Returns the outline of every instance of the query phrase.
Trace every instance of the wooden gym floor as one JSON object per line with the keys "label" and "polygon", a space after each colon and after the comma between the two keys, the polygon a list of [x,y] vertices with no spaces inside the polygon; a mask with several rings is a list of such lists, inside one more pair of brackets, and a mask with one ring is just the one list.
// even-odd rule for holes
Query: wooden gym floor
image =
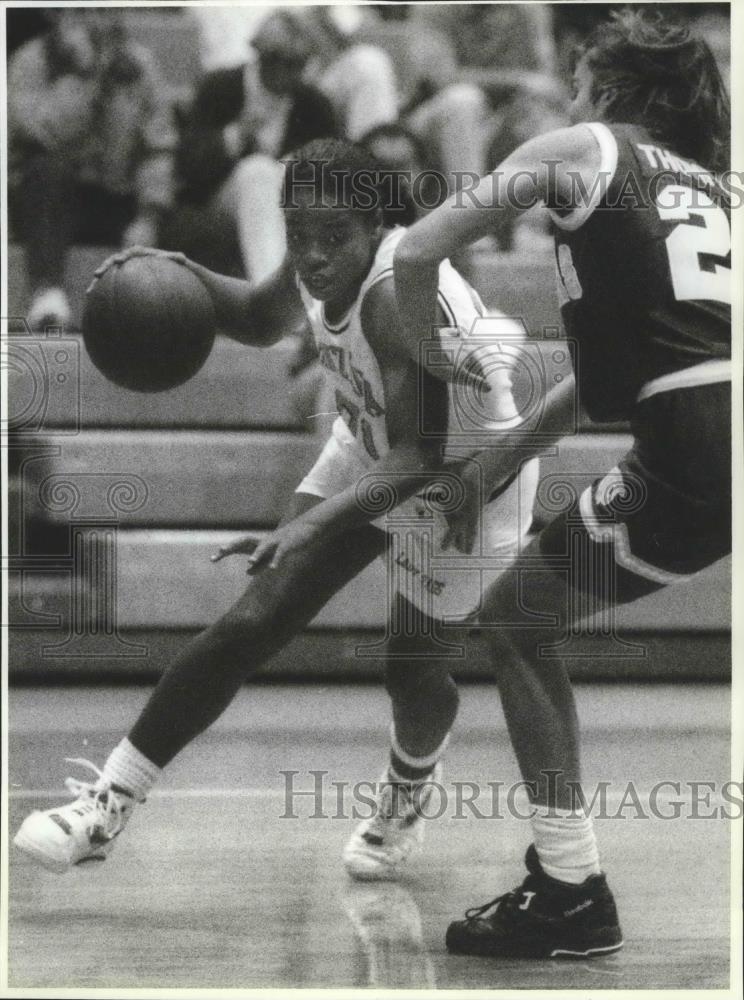
{"label": "wooden gym floor", "polygon": [[[377,780],[383,764],[389,708],[380,687],[248,686],[215,727],[178,757],[105,863],[84,865],[65,876],[48,874],[11,850],[9,918],[9,986],[40,988],[344,988],[427,988],[479,990],[532,989],[725,989],[729,982],[729,867],[732,824],[724,819],[695,819],[672,820],[640,819],[632,802],[619,818],[598,819],[596,823],[603,861],[619,905],[626,941],[623,953],[591,962],[498,961],[449,956],[442,945],[447,921],[522,881],[521,855],[529,842],[529,824],[516,818],[454,818],[455,806],[428,826],[425,846],[399,884],[357,886],[346,878],[338,859],[352,820],[310,817],[315,803],[309,798],[295,800],[298,819],[282,819],[286,770],[297,770],[296,788],[312,788],[311,768],[328,771],[324,809],[331,818],[338,807],[331,781]],[[584,734],[587,785],[608,780],[607,812],[617,813],[630,779],[647,814],[649,789],[659,781],[723,781],[729,776],[729,687],[713,685],[581,685],[576,689]],[[26,811],[64,800],[63,777],[76,771],[62,758],[84,756],[99,764],[147,697],[147,687],[19,688],[10,690],[9,825],[12,836]],[[458,727],[447,755],[445,786],[451,795],[454,781],[517,781],[495,687],[465,685]],[[670,789],[659,797],[660,809],[670,812]],[[484,793],[480,811],[490,813],[492,800]]]}

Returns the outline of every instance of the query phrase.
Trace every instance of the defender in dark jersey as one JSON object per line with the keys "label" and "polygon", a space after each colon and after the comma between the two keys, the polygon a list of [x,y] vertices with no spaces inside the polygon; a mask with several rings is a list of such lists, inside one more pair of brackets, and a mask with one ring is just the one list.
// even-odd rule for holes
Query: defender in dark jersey
{"label": "defender in dark jersey", "polygon": [[[601,955],[623,946],[613,899],[600,868],[591,820],[577,804],[580,775],[578,731],[571,684],[556,652],[570,629],[578,629],[589,607],[599,611],[684,579],[731,551],[730,330],[730,224],[725,195],[717,176],[728,166],[729,102],[709,46],[657,13],[636,10],[617,14],[590,38],[575,69],[572,116],[577,125],[533,139],[515,151],[465,198],[453,199],[412,228],[398,247],[395,265],[401,308],[414,351],[432,325],[437,263],[536,202],[543,202],[552,216],[563,322],[574,347],[576,385],[565,382],[547,396],[539,440],[520,449],[522,459],[565,435],[577,397],[594,419],[631,421],[633,449],[532,541],[514,566],[488,593],[480,620],[485,624],[524,622],[524,608],[533,612],[531,626],[509,628],[515,658],[507,665],[496,663],[502,702],[514,748],[533,803],[533,844],[527,855],[528,877],[519,888],[475,909],[448,927],[447,944],[452,951],[499,956]],[[491,452],[489,475],[496,466],[507,477],[517,453],[501,447]],[[454,537],[473,530],[464,516],[450,526]],[[556,623],[534,627],[534,614]]]}

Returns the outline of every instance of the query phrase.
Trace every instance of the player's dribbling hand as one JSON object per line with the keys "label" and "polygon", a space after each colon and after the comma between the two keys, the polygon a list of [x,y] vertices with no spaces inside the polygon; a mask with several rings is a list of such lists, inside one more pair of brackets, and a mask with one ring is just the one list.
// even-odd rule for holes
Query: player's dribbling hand
{"label": "player's dribbling hand", "polygon": [[98,280],[112,267],[121,265],[130,259],[137,257],[151,257],[166,258],[186,266],[190,263],[188,259],[182,252],[161,250],[156,248],[134,245],[118,252],[106,258],[96,270],[90,286],[86,290],[86,294],[90,292]]}

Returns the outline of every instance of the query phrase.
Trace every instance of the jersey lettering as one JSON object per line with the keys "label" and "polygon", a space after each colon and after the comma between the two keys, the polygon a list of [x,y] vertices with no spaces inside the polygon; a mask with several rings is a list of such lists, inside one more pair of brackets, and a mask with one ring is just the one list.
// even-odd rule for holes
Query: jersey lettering
{"label": "jersey lettering", "polygon": [[361,413],[361,408],[337,389],[335,393],[336,407],[338,412],[345,422],[354,437],[360,437],[365,449],[372,459],[376,461],[380,456],[375,443],[372,427],[367,419]]}
{"label": "jersey lettering", "polygon": [[731,242],[730,225],[725,211],[703,192],[681,185],[669,185],[660,192],[655,205],[662,220],[679,220],[679,223],[665,240],[674,294],[678,301],[711,300],[731,304],[731,268],[715,262],[712,270],[703,269],[701,254],[725,259],[730,252]]}
{"label": "jersey lettering", "polygon": [[363,399],[365,411],[374,417],[384,414],[385,410],[375,399],[372,387],[361,370],[351,364],[348,352],[343,348],[333,345],[319,344],[320,363],[329,370],[345,379],[353,389],[355,394]]}
{"label": "jersey lettering", "polygon": [[569,301],[580,299],[584,293],[574,265],[570,247],[565,243],[558,243],[557,248],[557,265],[560,282],[559,293],[561,300],[561,305]]}

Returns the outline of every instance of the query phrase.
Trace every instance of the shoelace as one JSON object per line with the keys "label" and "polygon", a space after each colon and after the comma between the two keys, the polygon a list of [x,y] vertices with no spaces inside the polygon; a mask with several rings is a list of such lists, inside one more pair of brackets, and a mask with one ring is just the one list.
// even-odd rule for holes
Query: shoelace
{"label": "shoelace", "polygon": [[88,801],[81,807],[96,813],[96,827],[100,827],[101,833],[106,839],[113,839],[120,831],[123,825],[123,810],[117,794],[111,790],[110,783],[105,779],[101,770],[91,762],[82,758],[65,758],[66,762],[89,769],[98,777],[95,783],[85,782],[71,777],[65,778],[65,786],[72,795],[77,798],[86,797]]}
{"label": "shoelace", "polygon": [[386,823],[392,820],[402,820],[413,805],[411,794],[405,784],[398,782],[385,782],[379,797],[379,807],[371,822],[371,832],[383,831]]}
{"label": "shoelace", "polygon": [[465,914],[466,920],[470,921],[482,916],[491,908],[497,908],[503,902],[516,899],[516,891],[511,891],[500,895],[479,907],[474,907],[467,910]]}
{"label": "shoelace", "polygon": [[491,908],[497,909],[501,905],[505,909],[516,909],[521,896],[530,891],[530,886],[534,886],[533,876],[528,875],[524,882],[518,887],[494,898],[481,906],[472,908],[466,911],[465,916],[466,920],[473,920],[484,915]]}

